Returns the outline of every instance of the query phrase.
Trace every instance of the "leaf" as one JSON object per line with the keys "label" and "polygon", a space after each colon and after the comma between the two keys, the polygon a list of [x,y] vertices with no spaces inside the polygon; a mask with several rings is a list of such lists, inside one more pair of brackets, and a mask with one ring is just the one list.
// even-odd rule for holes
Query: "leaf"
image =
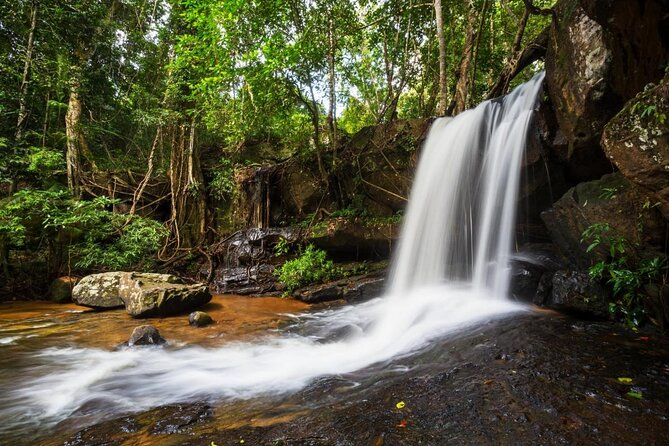
{"label": "leaf", "polygon": [[638,338],[637,339],[637,340],[642,341],[649,341],[650,338],[647,336],[642,336]]}
{"label": "leaf", "polygon": [[399,428],[406,428],[408,423],[406,420],[401,420],[397,426]]}
{"label": "leaf", "polygon": [[643,397],[642,393],[638,391],[631,390],[627,392],[626,395],[632,398],[638,399],[642,399]]}
{"label": "leaf", "polygon": [[619,383],[627,385],[631,385],[633,381],[633,379],[628,377],[618,377],[617,380]]}
{"label": "leaf", "polygon": [[493,384],[494,381],[490,379],[483,381],[484,386],[485,385],[488,385]]}
{"label": "leaf", "polygon": [[403,409],[406,405],[404,401],[400,401],[396,403],[396,408],[399,409]]}

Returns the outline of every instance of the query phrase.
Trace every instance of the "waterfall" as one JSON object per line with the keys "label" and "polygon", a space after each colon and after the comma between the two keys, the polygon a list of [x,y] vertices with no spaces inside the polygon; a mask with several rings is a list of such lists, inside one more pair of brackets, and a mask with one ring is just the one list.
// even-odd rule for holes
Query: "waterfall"
{"label": "waterfall", "polygon": [[217,398],[245,398],[299,390],[319,376],[352,374],[373,364],[381,364],[424,347],[433,340],[467,326],[524,309],[504,298],[508,285],[508,258],[511,252],[520,168],[528,124],[535,108],[543,74],[539,75],[502,99],[488,101],[450,120],[442,119],[435,121],[423,149],[396,257],[393,262],[388,295],[353,306],[294,316],[294,329],[250,343],[229,343],[217,348],[185,347],[107,350],[77,347],[52,347],[33,354],[33,365],[11,383],[15,387],[0,405],[0,415],[5,422],[0,433],[40,424],[56,423],[66,418],[90,417],[94,406],[97,419],[181,401]]}
{"label": "waterfall", "polygon": [[474,109],[463,112],[454,119],[439,119],[434,123],[426,140],[417,171],[400,239],[399,249],[392,268],[390,291],[392,295],[400,295],[418,287],[428,286],[447,281],[471,282],[474,287],[488,289],[498,297],[506,296],[508,285],[508,258],[511,251],[521,164],[529,122],[537,102],[537,97],[543,78],[542,72],[504,98],[484,102]]}

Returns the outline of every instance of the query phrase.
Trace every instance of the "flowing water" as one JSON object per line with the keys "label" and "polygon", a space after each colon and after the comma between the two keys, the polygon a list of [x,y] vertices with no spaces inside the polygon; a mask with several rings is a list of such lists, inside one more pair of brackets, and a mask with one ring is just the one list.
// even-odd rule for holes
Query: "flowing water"
{"label": "flowing water", "polygon": [[[441,119],[434,123],[423,150],[391,276],[387,295],[356,306],[293,315],[280,334],[274,332],[251,341],[223,339],[206,345],[181,345],[173,342],[170,348],[108,349],[77,343],[50,346],[31,351],[27,363],[11,368],[11,380],[0,380],[5,395],[0,410],[4,422],[0,429],[0,437],[28,432],[38,425],[49,426],[68,418],[81,417],[93,422],[115,414],[140,411],[167,403],[220,398],[245,399],[260,395],[279,395],[299,390],[318,377],[345,374],[425,348],[429,341],[481,321],[523,309],[505,298],[508,285],[508,259],[510,255],[521,160],[529,122],[535,109],[543,75],[539,75],[502,99],[487,102],[450,120]],[[29,346],[29,339],[18,339],[20,330],[9,330],[0,341],[0,350],[19,342]],[[170,332],[162,333],[170,341]]]}

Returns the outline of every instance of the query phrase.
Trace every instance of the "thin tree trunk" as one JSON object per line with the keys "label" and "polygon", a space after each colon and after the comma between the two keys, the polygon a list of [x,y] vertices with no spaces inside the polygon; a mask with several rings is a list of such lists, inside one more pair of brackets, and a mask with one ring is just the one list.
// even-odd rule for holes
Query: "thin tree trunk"
{"label": "thin tree trunk", "polygon": [[444,32],[444,26],[441,0],[434,0],[434,6],[436,23],[439,48],[439,97],[438,101],[437,114],[441,116],[445,115],[448,102],[446,67],[446,42]]}
{"label": "thin tree trunk", "polygon": [[[19,108],[15,133],[15,145],[14,154],[18,156],[18,148],[23,142],[25,134],[25,130],[29,114],[27,106],[27,99],[33,58],[34,42],[34,38],[37,24],[38,4],[36,0],[33,0],[31,10],[31,23],[26,50],[22,80],[19,91]],[[9,195],[13,195],[16,191],[17,187],[17,178],[13,175],[9,188]]]}
{"label": "thin tree trunk", "polygon": [[468,108],[472,106],[472,99],[476,92],[475,90],[476,84],[476,75],[478,64],[478,58],[481,41],[483,33],[483,26],[491,3],[490,0],[485,0],[481,14],[478,30],[476,38],[476,43],[474,53],[473,69],[471,71],[471,76],[469,80],[469,85],[468,92],[469,90],[468,98],[466,102],[466,107]]}
{"label": "thin tree trunk", "polygon": [[37,1],[32,0],[31,24],[26,51],[22,80],[19,95],[19,110],[15,135],[15,139],[18,143],[23,141],[25,128],[27,123],[28,114],[27,103],[27,98],[32,64],[34,45],[34,39],[37,22],[38,6]]}
{"label": "thin tree trunk", "polygon": [[458,80],[455,89],[453,114],[458,114],[466,109],[469,90],[469,82],[470,78],[469,74],[472,64],[477,36],[477,25],[478,17],[473,0],[468,0],[468,17],[466,31],[465,41],[462,53],[462,56],[458,72]]}

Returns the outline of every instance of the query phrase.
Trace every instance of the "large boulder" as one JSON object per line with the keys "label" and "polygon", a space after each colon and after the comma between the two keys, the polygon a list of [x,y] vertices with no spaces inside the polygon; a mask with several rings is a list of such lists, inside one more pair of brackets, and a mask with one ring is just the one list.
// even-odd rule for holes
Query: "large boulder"
{"label": "large boulder", "polygon": [[[613,58],[613,50],[604,37],[604,30],[600,24],[589,17],[577,1],[560,1],[555,8],[556,18],[552,29],[546,56],[546,81],[551,102],[554,109],[559,131],[553,144],[553,150],[557,157],[575,167],[572,175],[576,181],[584,180],[592,170],[595,163],[598,171],[604,158],[598,143],[604,125],[622,106],[621,99],[610,90],[611,62]],[[599,170],[598,175],[604,174]]]}
{"label": "large boulder", "polygon": [[647,194],[625,178],[620,172],[603,176],[600,180],[582,183],[572,188],[556,202],[551,210],[542,213],[542,217],[554,242],[577,269],[586,269],[599,258],[605,258],[607,254],[605,244],[590,252],[586,252],[589,243],[581,243],[583,232],[592,225],[598,223],[608,224],[613,234],[624,237],[630,246],[660,246],[664,238],[664,225],[656,210],[646,205],[649,199]]}
{"label": "large boulder", "polygon": [[202,284],[186,285],[178,277],[164,274],[134,273],[128,273],[120,278],[119,287],[119,295],[125,305],[127,311],[132,317],[166,316],[187,313],[211,300],[211,295],[206,285]]}
{"label": "large boulder", "polygon": [[621,112],[606,125],[602,139],[602,145],[608,157],[630,181],[650,192],[652,205],[659,204],[659,208],[665,219],[669,220],[669,73],[660,84],[648,89],[629,102]]}
{"label": "large boulder", "polygon": [[129,274],[125,272],[109,272],[105,273],[94,274],[84,277],[72,290],[72,301],[76,304],[97,309],[108,309],[122,307],[124,304],[119,295],[119,285],[121,278]]}
{"label": "large boulder", "polygon": [[548,142],[554,155],[568,166],[568,172],[574,182],[596,179],[606,172],[608,164],[599,144],[604,125],[635,95],[649,82],[657,82],[662,77],[669,53],[668,21],[669,3],[665,0],[630,1],[625,0],[561,0],[556,6],[546,57],[546,79],[550,99],[559,129]]}

